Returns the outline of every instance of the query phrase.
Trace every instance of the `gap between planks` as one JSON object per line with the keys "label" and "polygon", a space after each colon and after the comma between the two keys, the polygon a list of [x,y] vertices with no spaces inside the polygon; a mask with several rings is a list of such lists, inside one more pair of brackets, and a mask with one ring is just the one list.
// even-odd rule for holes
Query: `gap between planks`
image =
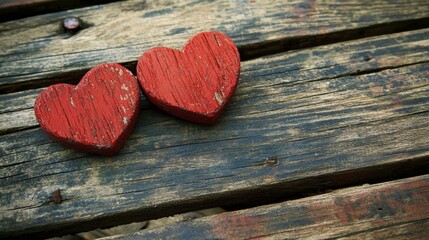
{"label": "gap between planks", "polygon": [[294,50],[315,47],[325,45],[338,43],[355,40],[371,37],[416,30],[421,29],[429,28],[429,18],[425,18],[392,22],[379,24],[375,24],[370,26],[322,34],[314,35],[307,35],[295,37],[287,37],[280,39],[247,45],[239,46],[240,55],[243,61],[249,60],[273,54]]}
{"label": "gap between planks", "polygon": [[[146,209],[142,211],[132,211],[124,212],[114,216],[106,216],[99,219],[96,222],[84,219],[76,223],[52,230],[48,227],[44,228],[43,232],[39,232],[28,234],[21,232],[9,232],[7,236],[12,236],[16,239],[42,239],[93,230],[100,228],[108,228],[139,221],[145,221],[208,208],[221,207],[231,211],[244,211],[262,206],[281,203],[287,201],[298,201],[305,200],[306,197],[313,198],[318,198],[320,194],[329,194],[333,191],[343,191],[344,188],[351,188],[362,185],[371,184],[381,185],[387,182],[392,181],[400,182],[412,177],[417,178],[422,175],[429,174],[429,157],[423,157],[401,162],[397,164],[392,164],[376,166],[332,174],[318,176],[290,182],[273,185],[268,188],[250,188],[232,192],[227,192],[220,194],[202,196],[186,204],[177,205],[174,201],[167,203],[156,205],[151,209]],[[234,202],[240,202],[240,205],[218,205],[219,202],[229,203]],[[65,198],[63,202],[74,200]],[[246,202],[241,201],[243,198],[249,199]],[[42,205],[47,205],[51,202],[46,202]],[[32,231],[32,229],[26,229],[26,231]],[[253,200],[249,200],[251,195]],[[0,240],[4,237],[0,235]],[[118,238],[122,239],[123,235]]]}
{"label": "gap between planks", "polygon": [[[373,37],[351,41],[343,44],[339,43],[302,50],[295,50],[291,52],[268,56],[243,63],[241,76],[244,76],[244,81],[240,81],[239,88],[248,87],[257,88],[259,85],[249,86],[245,81],[245,77],[248,72],[255,71],[262,67],[265,60],[274,59],[283,56],[286,58],[297,59],[296,61],[291,61],[285,66],[285,70],[290,68],[291,73],[304,75],[320,68],[320,73],[311,80],[303,81],[297,81],[289,83],[280,83],[278,86],[296,87],[304,83],[325,81],[337,78],[373,74],[388,70],[399,69],[404,67],[426,63],[429,61],[427,57],[427,43],[428,29],[418,30]],[[33,110],[34,99],[44,88],[30,90],[0,95],[0,102],[4,103],[0,108],[0,116],[5,120],[0,123],[0,134],[6,134],[38,127],[38,124],[34,117]],[[310,66],[319,64],[318,49],[329,49],[328,51],[324,50],[324,54],[329,56],[332,62],[333,66],[339,65],[350,64],[346,68],[334,74],[323,75],[323,68],[329,69],[324,66],[315,68]],[[366,49],[360,49],[353,55],[359,55],[359,59],[350,58],[347,63],[344,62],[347,55],[343,55],[339,52],[348,50],[343,46],[348,46],[369,45],[372,50]],[[141,95],[142,103],[141,110],[147,110],[152,107],[143,94]],[[403,50],[402,45],[407,46],[409,43],[410,48],[406,50],[405,55],[399,54]],[[392,46],[386,46],[380,45],[379,43],[388,40]],[[299,56],[309,54],[314,55],[307,59]],[[271,73],[268,69],[259,69],[263,72]],[[380,52],[378,56],[374,55],[373,51]],[[276,70],[272,73],[282,74]],[[256,61],[262,64],[251,64]],[[386,50],[387,47],[392,50]],[[316,54],[312,54],[313,50]],[[298,68],[302,65],[301,69]]]}
{"label": "gap between planks", "polygon": [[[0,57],[8,64],[0,65],[0,93],[6,93],[41,87],[60,82],[76,84],[87,70],[101,62],[115,62],[124,64],[132,70],[135,68],[135,61],[145,49],[160,45],[179,48],[191,36],[201,31],[220,30],[230,36],[240,48],[243,60],[255,58],[264,55],[302,48],[384,34],[424,28],[428,26],[428,13],[429,5],[426,1],[418,0],[413,2],[405,1],[369,1],[370,4],[363,2],[332,0],[322,2],[299,0],[295,2],[273,1],[252,1],[234,2],[222,0],[211,2],[186,0],[173,5],[168,1],[126,1],[47,15],[1,25],[0,28],[4,35],[0,37],[0,46],[6,50]],[[89,27],[75,35],[69,36],[58,31],[58,26],[55,22],[74,14],[82,17]],[[195,21],[201,15],[208,16],[204,21]],[[109,13],[115,13],[116,18],[104,17]],[[171,24],[171,19],[177,19],[177,24]]]}
{"label": "gap between planks", "polygon": [[371,185],[366,185],[334,191],[326,194],[247,209],[219,214],[148,230],[144,230],[134,233],[102,238],[108,240],[149,239],[183,239],[198,238],[221,239],[326,239],[424,239],[429,233],[429,174],[415,177],[403,179]]}
{"label": "gap between planks", "polygon": [[96,5],[111,3],[120,0],[94,0],[90,1],[80,0],[2,0],[0,3],[0,22],[4,22],[33,16],[43,14],[85,7]]}
{"label": "gap between planks", "polygon": [[[0,135],[15,133],[16,132],[34,129],[40,127],[35,118],[34,113],[34,107],[28,107],[26,108],[20,108],[20,109],[8,112],[7,111],[3,112],[0,109],[0,116],[4,119],[0,124]],[[429,63],[429,59],[428,61],[423,61],[407,64],[399,65],[392,67],[385,67],[362,71],[357,69],[357,70],[353,72],[340,75],[333,77],[318,79],[315,81],[320,81],[324,80],[333,79],[341,77],[346,77],[363,75],[377,73],[386,70],[401,69],[399,68],[416,65],[424,63]],[[153,106],[142,93],[141,98],[141,105],[140,107],[141,111],[145,111],[153,108]],[[45,88],[40,89],[30,89],[33,90],[41,90],[37,92],[39,92]],[[15,92],[18,93],[26,92],[27,91]]]}
{"label": "gap between planks", "polygon": [[[4,135],[2,164],[22,163],[1,169],[3,175],[4,195],[0,196],[0,200],[15,199],[7,207],[20,209],[40,201],[49,201],[49,190],[61,183],[65,200],[61,205],[48,204],[36,209],[39,213],[25,220],[25,224],[33,224],[34,228],[21,229],[14,234],[37,231],[40,215],[48,213],[59,218],[64,214],[69,214],[58,221],[45,223],[44,232],[31,235],[54,234],[59,230],[80,231],[89,226],[100,227],[165,216],[224,202],[230,204],[248,203],[248,196],[255,198],[254,204],[259,204],[270,196],[270,201],[281,201],[281,196],[309,192],[355,184],[423,173],[428,170],[427,139],[427,69],[428,63],[409,65],[409,63],[427,61],[427,43],[428,29],[321,47],[272,56],[247,62],[243,70],[243,80],[233,101],[219,124],[208,129],[173,119],[153,109],[140,121],[123,152],[114,159],[102,159],[68,150],[50,141],[37,129]],[[353,75],[357,71],[405,64],[410,66],[364,75]],[[95,199],[107,213],[99,213],[95,207],[82,208],[82,204],[87,205]],[[68,222],[75,216],[76,207],[84,212],[82,221]],[[268,165],[263,158],[277,156],[277,164]],[[149,175],[142,180],[140,170]],[[334,76],[351,74],[352,76],[340,78]],[[5,221],[10,229],[16,226]],[[31,199],[24,199],[26,195],[35,196]],[[106,194],[106,186],[113,186]],[[185,194],[179,198],[174,194]],[[24,191],[31,191],[22,197]],[[153,193],[154,189],[163,191]],[[395,97],[402,101],[395,102]]]}
{"label": "gap between planks", "polygon": [[[365,27],[316,35],[310,35],[295,37],[287,37],[280,39],[256,43],[237,46],[240,54],[241,61],[247,61],[270,55],[289,51],[316,47],[326,45],[373,37],[422,29],[429,28],[429,18],[402,21],[379,24]],[[16,92],[44,87],[60,82],[62,83],[77,84],[83,76],[89,69],[83,69],[70,72],[65,75],[61,75],[51,78],[47,77],[45,80],[30,81],[23,84],[18,84],[4,85],[0,86],[0,94]],[[131,71],[135,75],[136,73],[137,61],[119,63]]]}

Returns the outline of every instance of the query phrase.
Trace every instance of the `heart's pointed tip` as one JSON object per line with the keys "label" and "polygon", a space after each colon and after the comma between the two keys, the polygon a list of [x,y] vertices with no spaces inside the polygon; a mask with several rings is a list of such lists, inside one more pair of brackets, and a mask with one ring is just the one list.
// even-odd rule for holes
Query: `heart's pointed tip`
{"label": "heart's pointed tip", "polygon": [[115,148],[114,147],[107,149],[103,149],[102,151],[98,151],[90,152],[98,155],[106,156],[110,156],[108,157],[114,156],[118,154],[121,148],[122,147],[117,147]]}
{"label": "heart's pointed tip", "polygon": [[216,123],[219,116],[211,117],[210,115],[210,117],[203,115],[199,115],[191,118],[182,118],[185,120],[198,124],[208,125],[212,125]]}
{"label": "heart's pointed tip", "polygon": [[72,149],[76,151],[94,154],[108,156],[112,156],[117,154],[122,147],[123,143],[118,143],[118,142],[111,144],[104,144],[92,142],[84,141],[77,141],[72,138],[64,138],[59,134],[55,132],[51,132],[47,129],[43,129],[48,136],[53,140],[68,148]]}

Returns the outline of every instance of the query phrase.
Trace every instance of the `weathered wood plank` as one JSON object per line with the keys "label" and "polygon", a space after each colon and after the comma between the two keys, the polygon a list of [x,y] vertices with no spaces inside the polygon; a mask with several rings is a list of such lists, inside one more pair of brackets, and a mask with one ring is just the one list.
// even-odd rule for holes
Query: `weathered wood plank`
{"label": "weathered wood plank", "polygon": [[3,134],[10,131],[17,131],[25,129],[31,128],[31,125],[36,126],[38,126],[38,123],[35,117],[33,108],[29,108],[31,109],[26,109],[21,111],[1,114],[0,129],[0,134]]}
{"label": "weathered wood plank", "polygon": [[38,126],[34,113],[34,102],[37,96],[43,89],[36,89],[30,90],[7,94],[0,95],[0,135],[8,132],[31,128]]}
{"label": "weathered wood plank", "polygon": [[[44,15],[17,21],[8,22],[0,25],[0,92],[9,92],[48,85],[54,82],[77,82],[87,70],[96,65],[105,62],[130,63],[134,69],[134,64],[143,51],[155,46],[180,47],[189,37],[202,31],[213,30],[222,31],[231,37],[241,49],[242,58],[246,58],[247,53],[255,54],[254,49],[260,49],[262,45],[269,49],[285,50],[290,43],[306,46],[305,42],[310,41],[313,36],[355,29],[355,32],[345,32],[340,35],[332,35],[331,38],[343,38],[352,34],[365,36],[369,26],[382,26],[393,31],[406,27],[411,28],[421,25],[426,27],[429,23],[429,2],[424,0],[406,0],[390,1],[384,0],[348,1],[338,0],[320,1],[299,0],[291,2],[282,0],[234,1],[223,0],[215,1],[199,1],[195,0],[179,1],[166,0],[162,1],[143,1],[132,0],[128,1]],[[59,22],[66,16],[78,16],[89,26],[72,36],[59,29]],[[411,20],[400,27],[393,25],[389,27],[382,24]],[[300,37],[305,37],[303,41],[295,40]]]}
{"label": "weathered wood plank", "polygon": [[[407,33],[403,33],[393,34],[389,36],[389,40],[385,38],[376,37],[355,41],[353,44],[347,43],[348,48],[338,45],[333,48],[329,48],[321,53],[312,54],[313,50],[298,51],[290,52],[287,56],[291,61],[284,61],[283,69],[291,69],[293,74],[298,75],[307,74],[308,81],[316,81],[321,78],[334,78],[340,76],[357,74],[363,71],[369,72],[387,68],[392,68],[409,64],[429,61],[428,48],[429,30],[421,30]],[[34,105],[34,101],[37,95],[41,90],[35,89],[14,93],[0,95],[0,102],[5,102],[0,108],[0,117],[4,119],[0,124],[0,133],[6,133],[15,131],[21,129],[33,128],[38,126],[37,122],[32,111],[28,110]],[[143,108],[147,109],[149,104],[143,95],[142,98]],[[384,90],[374,85],[374,91],[384,91]],[[321,59],[321,55],[329,55],[329,59]],[[242,82],[240,87],[249,86],[246,82]],[[345,55],[341,51],[355,51]],[[9,119],[22,119],[18,121],[9,121]],[[249,69],[246,62],[243,69]],[[409,46],[404,48],[404,44]],[[251,67],[258,66],[252,64]],[[384,47],[383,44],[389,44]],[[344,65],[342,67],[335,65]]]}
{"label": "weathered wood plank", "polygon": [[0,0],[0,22],[13,20],[16,19],[43,14],[51,12],[60,11],[94,5],[106,3],[115,1],[113,0],[93,0],[89,1],[81,0]]}
{"label": "weathered wood plank", "polygon": [[252,238],[265,239],[368,239],[426,239],[429,233],[429,175],[416,177],[378,184],[345,189],[326,194],[249,209],[225,213],[140,232],[132,234],[109,237],[103,239],[171,239],[248,239]]}
{"label": "weathered wood plank", "polygon": [[44,89],[42,88],[38,89],[36,89],[24,91],[13,93],[0,95],[0,102],[3,104],[0,104],[0,113],[5,113],[23,110],[26,109],[33,108],[35,99],[39,93]]}
{"label": "weathered wood plank", "polygon": [[[155,109],[148,109],[142,112],[133,133],[118,156],[106,158],[76,152],[65,148],[46,137],[39,128],[17,132],[0,136],[0,236],[34,233],[41,235],[85,230],[91,227],[107,226],[172,214],[201,207],[218,206],[220,200],[224,204],[249,201],[248,193],[255,199],[277,196],[289,191],[345,184],[364,178],[371,179],[369,168],[379,176],[399,174],[409,168],[428,168],[429,96],[428,29],[410,32],[292,52],[258,59],[243,63],[240,85],[235,96],[218,124],[210,127],[197,125],[178,120]],[[52,193],[60,188],[63,202],[54,205]],[[274,161],[265,161],[271,157]]]}

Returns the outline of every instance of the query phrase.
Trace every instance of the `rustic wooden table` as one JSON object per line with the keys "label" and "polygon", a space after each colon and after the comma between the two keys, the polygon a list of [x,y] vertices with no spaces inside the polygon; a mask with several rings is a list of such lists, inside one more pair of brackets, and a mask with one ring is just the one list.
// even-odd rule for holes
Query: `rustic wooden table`
{"label": "rustic wooden table", "polygon": [[[151,219],[212,207],[224,207],[234,211],[113,238],[118,239],[151,238],[377,238],[426,238],[429,232],[429,1],[425,0],[320,0],[273,1],[269,0],[206,1],[188,0],[135,1],[131,0],[88,6],[70,4],[55,12],[23,18],[37,4],[52,4],[53,0],[40,0],[10,7],[10,1],[0,1],[4,21],[0,28],[0,238],[32,237],[37,238],[56,236]],[[48,85],[63,82],[76,84],[86,71],[101,62],[118,62],[135,72],[136,61],[143,51],[155,46],[181,47],[191,35],[208,30],[218,30],[227,34],[237,43],[242,59],[242,71],[237,92],[218,123],[212,126],[203,126],[182,121],[161,112],[144,99],[140,117],[133,133],[117,156],[103,157],[71,150],[49,139],[40,129],[33,113],[34,98]],[[83,30],[73,34],[60,29],[60,21],[69,16],[80,17],[84,23]],[[20,10],[20,16],[10,12]]]}

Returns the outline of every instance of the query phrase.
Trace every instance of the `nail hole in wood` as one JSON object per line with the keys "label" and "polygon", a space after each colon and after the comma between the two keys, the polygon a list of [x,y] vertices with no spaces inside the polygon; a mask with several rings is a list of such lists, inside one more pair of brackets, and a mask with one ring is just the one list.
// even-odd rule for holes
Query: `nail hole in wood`
{"label": "nail hole in wood", "polygon": [[278,159],[275,157],[268,157],[265,159],[265,163],[270,166],[274,165],[278,163]]}
{"label": "nail hole in wood", "polygon": [[371,57],[367,55],[367,56],[364,57],[364,61],[368,62],[368,61],[372,60],[372,57]]}
{"label": "nail hole in wood", "polygon": [[52,195],[53,199],[53,202],[56,204],[60,204],[62,201],[61,193],[60,189],[58,189],[54,191]]}

